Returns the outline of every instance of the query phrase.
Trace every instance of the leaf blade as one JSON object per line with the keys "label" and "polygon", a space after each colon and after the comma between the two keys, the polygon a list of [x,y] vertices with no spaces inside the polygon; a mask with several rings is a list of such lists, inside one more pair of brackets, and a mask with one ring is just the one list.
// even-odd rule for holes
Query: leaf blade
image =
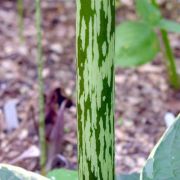
{"label": "leaf blade", "polygon": [[147,0],[136,0],[136,10],[139,16],[144,22],[153,26],[155,26],[162,18],[162,16],[160,10],[152,4]]}
{"label": "leaf blade", "polygon": [[23,180],[21,179],[26,180],[49,180],[49,179],[42,176],[38,174],[34,173],[30,171],[28,171],[22,168],[10,165],[4,164],[0,164],[0,179],[3,180],[11,179],[16,180]]}
{"label": "leaf blade", "polygon": [[77,171],[75,171],[64,169],[56,169],[52,171],[51,170],[48,174],[48,176],[50,179],[59,180],[61,179],[64,180],[62,179],[67,180],[78,180],[78,175]]}
{"label": "leaf blade", "polygon": [[140,176],[140,180],[152,180],[167,179],[175,180],[180,179],[180,169],[179,171],[180,163],[180,157],[179,153],[180,149],[180,116],[178,116],[176,120],[172,126],[166,130],[166,131],[154,148],[151,153],[142,171]]}
{"label": "leaf blade", "polygon": [[139,22],[128,21],[121,24],[117,27],[116,32],[116,36],[115,57],[115,64],[120,66],[123,67],[135,67],[146,63],[151,61],[156,56],[159,51],[160,47],[157,35],[156,34],[148,25],[140,22]]}
{"label": "leaf blade", "polygon": [[139,176],[141,176],[137,173],[134,173],[130,174],[123,174],[117,175],[116,180],[139,180]]}
{"label": "leaf blade", "polygon": [[170,20],[163,19],[161,20],[160,21],[157,25],[159,28],[169,31],[169,32],[180,33],[180,23],[175,22]]}

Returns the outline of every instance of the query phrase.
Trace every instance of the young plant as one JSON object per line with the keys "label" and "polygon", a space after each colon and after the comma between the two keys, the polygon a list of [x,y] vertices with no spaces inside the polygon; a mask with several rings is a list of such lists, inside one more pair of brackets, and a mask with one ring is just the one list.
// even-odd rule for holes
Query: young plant
{"label": "young plant", "polygon": [[[167,60],[166,64],[168,73],[169,74],[169,78],[172,85],[176,88],[180,88],[180,81],[178,73],[176,69],[176,67],[175,58],[172,50],[170,44],[168,37],[168,33],[167,33],[166,29],[169,28],[175,31],[180,32],[180,24],[176,24],[173,22],[172,22],[165,20],[165,23],[162,19],[162,22],[160,24],[160,30],[162,38],[162,40],[164,44],[164,48],[163,50],[165,57]],[[159,8],[157,3],[156,0],[153,0],[151,1],[154,6],[154,7]],[[166,25],[167,27],[167,28],[165,27]]]}
{"label": "young plant", "polygon": [[46,174],[45,166],[46,164],[46,155],[47,157],[46,148],[45,130],[45,126],[44,103],[44,86],[42,74],[43,68],[42,49],[42,42],[41,23],[41,0],[36,0],[36,20],[37,38],[37,43],[38,45],[37,50],[37,54],[38,72],[38,78],[39,96],[39,139],[41,151],[40,161],[41,171],[42,174]]}
{"label": "young plant", "polygon": [[163,47],[164,45],[163,51],[167,60],[167,69],[169,77],[170,84],[175,88],[180,88],[180,81],[175,62],[175,59],[168,39],[168,35],[166,31],[175,32],[180,32],[180,24],[163,18],[155,0],[152,0],[152,4],[147,0],[136,0],[136,11],[140,18],[136,21],[130,21],[124,22],[117,27],[116,32],[116,41],[115,56],[116,64],[122,67],[132,67],[141,65],[149,62],[153,60],[160,50],[160,43],[156,31],[160,30],[162,35]]}
{"label": "young plant", "polygon": [[78,124],[78,162],[79,180],[115,180],[114,163],[114,58],[115,24],[115,0],[106,1],[108,0],[97,1],[91,0],[87,1],[83,0],[77,0],[77,27],[76,31],[77,35],[77,102]]}

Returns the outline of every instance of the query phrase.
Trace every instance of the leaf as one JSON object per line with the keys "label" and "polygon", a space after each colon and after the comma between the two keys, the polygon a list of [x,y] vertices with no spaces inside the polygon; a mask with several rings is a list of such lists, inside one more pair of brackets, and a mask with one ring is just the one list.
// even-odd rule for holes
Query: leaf
{"label": "leaf", "polygon": [[146,63],[152,60],[156,56],[159,51],[160,48],[158,38],[155,32],[146,24],[139,22],[134,22],[128,21],[119,25],[116,29],[116,36],[115,57],[115,61],[116,65],[118,65],[122,67],[129,67],[138,66]]}
{"label": "leaf", "polygon": [[15,180],[49,180],[49,179],[34,173],[23,169],[19,167],[9,165],[5,164],[0,164],[0,180],[12,180],[10,179]]}
{"label": "leaf", "polygon": [[48,173],[48,177],[53,180],[62,180],[60,179],[65,180],[78,180],[78,173],[75,171],[64,169],[58,169],[51,171]]}
{"label": "leaf", "polygon": [[159,28],[166,30],[170,32],[180,33],[180,23],[175,22],[170,20],[163,19],[161,20],[160,21],[157,25]]}
{"label": "leaf", "polygon": [[180,128],[180,117],[179,115],[173,125],[168,128],[157,144],[152,151],[140,176],[140,180],[176,180],[180,179]]}
{"label": "leaf", "polygon": [[116,179],[117,180],[139,180],[139,174],[137,173],[131,173],[133,174],[122,175],[118,175]]}
{"label": "leaf", "polygon": [[147,0],[136,0],[136,10],[138,14],[140,17],[141,18],[142,18],[144,22],[150,25],[151,25],[155,26],[154,25],[158,24],[158,23],[162,18],[160,10],[152,4]]}
{"label": "leaf", "polygon": [[5,167],[1,167],[0,170],[0,176],[1,180],[13,179],[14,180],[20,180],[20,178],[16,176],[17,175]]}
{"label": "leaf", "polygon": [[[53,180],[78,180],[78,175],[77,171],[75,171],[64,169],[58,169],[51,171],[48,173],[48,177]],[[116,180],[139,180],[139,174],[135,173],[127,175],[117,175]]]}

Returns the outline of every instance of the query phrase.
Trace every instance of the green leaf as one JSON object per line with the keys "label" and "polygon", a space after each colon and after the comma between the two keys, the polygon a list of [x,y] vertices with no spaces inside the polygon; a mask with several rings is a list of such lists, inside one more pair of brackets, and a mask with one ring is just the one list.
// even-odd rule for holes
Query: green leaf
{"label": "green leaf", "polygon": [[118,65],[122,67],[129,67],[138,66],[146,63],[153,60],[159,51],[159,42],[158,38],[156,34],[152,29],[151,27],[146,24],[139,22],[133,22],[129,21],[121,24],[116,28],[116,35],[115,56],[115,61],[116,65]]}
{"label": "green leaf", "polygon": [[180,33],[180,23],[175,22],[170,20],[163,19],[161,20],[160,21],[157,25],[159,28],[166,30],[170,32]]}
{"label": "green leaf", "polygon": [[148,24],[154,26],[162,19],[161,13],[159,9],[152,4],[147,0],[136,0],[136,10],[138,14],[143,21]]}
{"label": "green leaf", "polygon": [[123,175],[118,175],[116,179],[117,180],[139,180],[139,176],[140,177],[138,173],[131,173],[133,174]]}
{"label": "green leaf", "polygon": [[49,179],[34,173],[29,171],[27,171],[19,167],[17,167],[5,164],[0,164],[0,180],[11,180],[9,179],[16,180],[49,180]]}
{"label": "green leaf", "polygon": [[1,167],[0,170],[0,179],[3,180],[13,179],[14,180],[20,180],[20,178],[14,173],[5,167]]}
{"label": "green leaf", "polygon": [[[64,169],[58,169],[51,171],[48,173],[48,177],[53,180],[78,180],[78,175],[77,171],[75,171]],[[116,180],[139,180],[139,174],[135,173],[127,175],[117,175]]]}
{"label": "green leaf", "polygon": [[78,173],[75,171],[73,171],[65,169],[57,169],[52,171],[51,171],[48,173],[48,177],[53,180],[62,180],[60,179],[65,180],[78,180]]}
{"label": "green leaf", "polygon": [[168,128],[157,144],[152,151],[141,174],[140,180],[179,180],[180,178],[180,117],[179,115],[173,125]]}

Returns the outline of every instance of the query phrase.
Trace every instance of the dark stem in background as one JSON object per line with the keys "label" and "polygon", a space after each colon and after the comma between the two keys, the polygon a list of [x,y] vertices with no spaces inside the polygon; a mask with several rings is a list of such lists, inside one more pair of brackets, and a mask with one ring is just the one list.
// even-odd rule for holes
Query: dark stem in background
{"label": "dark stem in background", "polygon": [[43,68],[42,49],[42,42],[41,23],[41,0],[36,0],[36,20],[37,38],[37,55],[38,73],[38,78],[39,96],[39,139],[41,152],[40,159],[41,172],[44,176],[46,173],[45,167],[46,163],[46,155],[47,157],[46,148],[45,130],[45,126],[44,103],[44,84],[42,74]]}
{"label": "dark stem in background", "polygon": [[18,18],[18,22],[19,34],[20,40],[23,41],[24,39],[23,38],[24,24],[24,13],[23,15],[24,11],[23,13],[24,2],[23,1],[25,0],[18,0],[17,3]]}
{"label": "dark stem in background", "polygon": [[114,61],[115,27],[115,0],[77,0],[77,27],[76,31],[77,45],[77,103],[78,125],[78,163],[79,180],[115,180],[114,161],[114,84]]}
{"label": "dark stem in background", "polygon": [[[160,29],[162,39],[164,46],[163,44],[164,48],[163,51],[165,56],[167,60],[166,65],[167,63],[167,69],[169,77],[170,84],[176,89],[179,89],[180,87],[180,78],[178,74],[176,64],[175,59],[170,43],[168,36],[168,34],[166,30]],[[156,0],[151,0],[152,4],[157,7],[159,8],[158,3],[157,4]]]}

